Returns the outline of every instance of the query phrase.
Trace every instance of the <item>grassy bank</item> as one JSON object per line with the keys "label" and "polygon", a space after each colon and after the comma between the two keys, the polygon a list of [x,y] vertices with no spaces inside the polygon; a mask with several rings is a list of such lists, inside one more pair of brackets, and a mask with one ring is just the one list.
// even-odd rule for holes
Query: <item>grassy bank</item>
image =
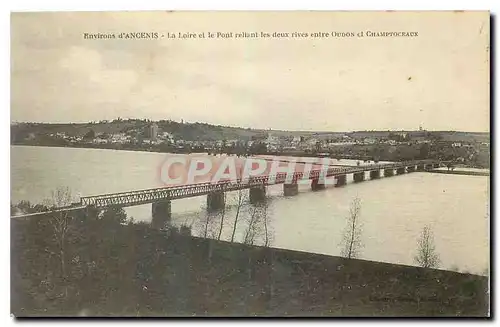
{"label": "grassy bank", "polygon": [[89,226],[88,222],[74,229],[79,238],[69,238],[65,256],[69,257],[64,280],[57,277],[59,261],[47,239],[40,237],[44,232],[44,222],[20,222],[13,224],[12,277],[12,311],[17,317],[65,315],[115,316],[485,316],[488,311],[487,291],[488,283],[486,277],[453,272],[334,257],[301,252],[259,247],[197,238],[186,235],[156,231],[145,225],[130,224],[126,225]]}

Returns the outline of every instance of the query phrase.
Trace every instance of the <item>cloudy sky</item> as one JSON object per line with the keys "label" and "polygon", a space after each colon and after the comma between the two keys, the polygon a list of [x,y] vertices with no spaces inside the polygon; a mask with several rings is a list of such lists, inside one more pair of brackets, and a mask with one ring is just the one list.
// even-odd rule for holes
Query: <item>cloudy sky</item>
{"label": "cloudy sky", "polygon": [[[489,131],[489,17],[487,13],[329,13],[325,12],[245,13],[122,12],[118,13],[14,13],[11,17],[11,121],[82,122],[122,117],[194,121],[236,126],[279,129],[336,131],[388,129],[418,129],[420,125],[429,130]],[[418,38],[373,38],[217,39],[169,39],[165,37],[153,40],[84,39],[83,33],[157,32],[161,34],[185,32],[210,32],[305,32],[416,31]]]}

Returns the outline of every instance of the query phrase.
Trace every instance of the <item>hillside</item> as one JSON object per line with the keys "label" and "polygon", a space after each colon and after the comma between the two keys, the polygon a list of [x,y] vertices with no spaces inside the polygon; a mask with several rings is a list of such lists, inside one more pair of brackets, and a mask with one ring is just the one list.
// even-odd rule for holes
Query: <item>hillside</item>
{"label": "hillside", "polygon": [[[269,130],[244,128],[208,124],[204,123],[183,123],[167,120],[155,121],[160,131],[171,133],[174,138],[190,141],[201,140],[249,140],[255,137],[266,137],[270,133],[275,136],[314,136],[320,138],[334,138],[346,134],[353,138],[387,138],[392,131],[361,131],[325,132]],[[97,134],[107,134],[126,133],[134,130],[139,131],[147,129],[154,121],[146,120],[132,119],[130,120],[120,120],[86,123],[49,124],[45,123],[19,123],[11,125],[11,136],[13,140],[23,139],[31,133],[37,135],[45,135],[63,133],[69,136],[83,136],[92,130]],[[489,133],[477,133],[450,131],[396,131],[408,133],[412,137],[439,136],[443,141],[482,142],[489,142]]]}
{"label": "hillside", "polygon": [[[22,138],[29,133],[33,133],[37,135],[56,133],[63,133],[70,136],[78,136],[82,137],[91,130],[98,134],[104,133],[108,134],[125,133],[131,130],[141,130],[145,129],[154,122],[147,120],[136,120],[118,121],[116,120],[111,122],[60,124],[32,123],[24,123],[11,125],[11,131],[13,138]],[[250,139],[254,136],[265,136],[269,131],[257,129],[246,129],[242,128],[207,124],[203,123],[183,123],[162,120],[156,122],[160,131],[171,133],[176,139],[193,140],[197,140],[201,139],[206,140],[241,139]],[[288,135],[297,134],[304,135],[313,134],[310,132],[300,132],[272,131],[273,134],[280,135]]]}

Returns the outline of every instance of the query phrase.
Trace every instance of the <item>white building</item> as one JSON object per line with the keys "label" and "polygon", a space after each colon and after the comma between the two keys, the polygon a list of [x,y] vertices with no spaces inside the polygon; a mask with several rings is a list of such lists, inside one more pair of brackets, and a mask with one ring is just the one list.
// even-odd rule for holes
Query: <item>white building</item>
{"label": "white building", "polygon": [[280,144],[279,142],[279,138],[269,133],[267,139],[266,138],[265,143],[266,145],[268,150],[273,151],[277,150]]}
{"label": "white building", "polygon": [[111,135],[110,140],[113,143],[125,143],[128,139],[127,135],[124,133],[116,133]]}
{"label": "white building", "polygon": [[162,132],[158,134],[158,139],[160,139],[164,141],[165,142],[170,143],[174,143],[174,138],[172,134],[168,132]]}
{"label": "white building", "polygon": [[366,144],[373,144],[377,143],[377,139],[373,138],[364,138],[363,143]]}

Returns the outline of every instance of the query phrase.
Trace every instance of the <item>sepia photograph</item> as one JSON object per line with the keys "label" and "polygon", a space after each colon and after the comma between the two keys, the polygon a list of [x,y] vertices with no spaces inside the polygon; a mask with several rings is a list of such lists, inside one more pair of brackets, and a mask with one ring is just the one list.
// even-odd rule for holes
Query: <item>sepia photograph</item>
{"label": "sepia photograph", "polygon": [[490,29],[492,18],[489,11],[120,11],[26,12],[10,12],[10,312],[13,317],[408,317],[491,317],[490,124]]}

